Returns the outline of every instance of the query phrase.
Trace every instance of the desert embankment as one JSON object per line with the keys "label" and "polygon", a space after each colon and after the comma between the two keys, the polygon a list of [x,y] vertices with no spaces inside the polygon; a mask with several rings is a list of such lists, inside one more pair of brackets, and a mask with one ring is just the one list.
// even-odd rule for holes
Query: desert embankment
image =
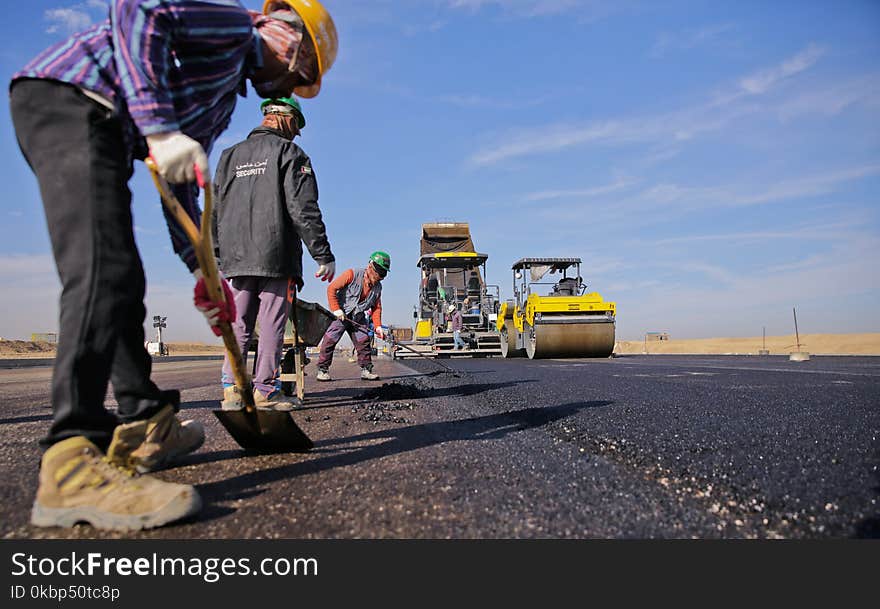
{"label": "desert embankment", "polygon": [[[754,337],[735,337],[692,339],[675,339],[660,341],[634,341],[620,340],[616,343],[614,353],[622,354],[758,354],[760,349],[766,349],[773,355],[785,355],[798,350],[795,334],[782,336]],[[857,334],[805,334],[800,336],[800,350],[815,355],[880,355],[880,333],[861,333]],[[0,358],[49,358],[55,355],[55,345],[51,343],[0,339]],[[223,353],[222,343],[216,345],[200,343],[168,343],[170,355],[219,355]]]}
{"label": "desert embankment", "polygon": [[694,339],[675,339],[660,341],[618,341],[615,347],[615,354],[758,354],[760,349],[766,349],[773,355],[785,355],[798,350],[817,355],[880,355],[880,333],[862,333],[860,334],[800,334],[800,350],[795,335],[741,338],[737,337]]}

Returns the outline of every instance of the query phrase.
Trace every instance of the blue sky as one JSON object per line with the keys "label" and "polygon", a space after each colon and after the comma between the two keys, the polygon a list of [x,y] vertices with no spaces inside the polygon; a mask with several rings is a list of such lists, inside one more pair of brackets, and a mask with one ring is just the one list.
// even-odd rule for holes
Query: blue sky
{"label": "blue sky", "polygon": [[[590,288],[618,304],[617,338],[638,340],[647,331],[667,330],[675,338],[767,335],[793,333],[791,310],[796,305],[800,332],[880,332],[880,188],[880,3],[871,1],[809,2],[644,2],[621,0],[325,0],[340,33],[340,54],[317,99],[303,101],[308,124],[299,143],[312,157],[332,246],[341,269],[363,264],[372,249],[389,250],[394,262],[383,296],[386,323],[409,325],[419,279],[416,265],[421,222],[469,221],[477,250],[489,254],[489,278],[510,298],[510,265],[523,256],[580,256]],[[5,194],[0,205],[0,288],[7,294],[0,336],[14,339],[56,329],[58,287],[35,180],[21,158],[5,105],[0,126],[0,176]],[[172,252],[158,203],[142,166],[132,182],[137,239],[148,275],[148,314],[168,315],[167,340],[215,340],[191,305],[192,279]],[[39,0],[4,7],[0,69],[5,80],[45,46],[105,15],[102,0]],[[239,102],[232,123],[211,156],[244,137],[260,120],[254,93]],[[302,297],[324,303],[324,285],[310,279]]]}

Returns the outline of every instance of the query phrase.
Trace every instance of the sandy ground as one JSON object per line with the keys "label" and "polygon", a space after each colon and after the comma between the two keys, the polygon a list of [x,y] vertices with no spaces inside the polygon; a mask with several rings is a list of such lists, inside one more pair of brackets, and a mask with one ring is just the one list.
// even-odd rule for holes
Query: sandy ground
{"label": "sandy ground", "polygon": [[800,334],[800,350],[797,346],[797,340],[794,334],[784,336],[736,338],[737,337],[658,341],[618,341],[615,347],[615,354],[756,354],[764,347],[773,355],[785,355],[798,350],[817,355],[880,355],[880,333],[865,333],[863,334]]}
{"label": "sandy ground", "polygon": [[[795,335],[760,337],[732,337],[697,339],[674,339],[666,341],[617,341],[614,352],[618,354],[757,354],[764,347],[773,355],[785,355],[798,350],[817,355],[880,355],[880,333],[864,333],[860,334],[800,334],[800,349],[798,349]],[[43,358],[55,356],[55,345],[43,342],[21,341],[0,339],[0,358]],[[222,344],[212,345],[201,343],[168,343],[170,355],[223,355]]]}
{"label": "sandy ground", "polygon": [[[55,356],[55,344],[44,342],[40,342],[0,339],[0,358],[46,358]],[[222,344],[212,345],[201,343],[168,343],[169,355],[222,355],[224,352]]]}

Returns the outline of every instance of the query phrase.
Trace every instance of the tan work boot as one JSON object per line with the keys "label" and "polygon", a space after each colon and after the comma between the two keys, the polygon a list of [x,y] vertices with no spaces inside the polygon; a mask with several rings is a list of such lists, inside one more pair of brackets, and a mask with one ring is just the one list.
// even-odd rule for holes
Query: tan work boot
{"label": "tan work boot", "polygon": [[167,405],[154,416],[146,420],[123,424],[116,427],[107,455],[114,462],[144,473],[158,469],[173,459],[197,450],[204,443],[205,436],[202,424],[191,420],[179,422],[171,405]]}
{"label": "tan work boot", "polygon": [[197,513],[201,507],[200,497],[192,486],[165,482],[149,476],[142,476],[111,462],[96,446],[83,436],[76,436],[53,445],[43,455],[40,472],[40,482],[31,515],[31,523],[35,526],[53,526],[72,527],[78,522],[84,521],[99,529],[134,530],[157,527]]}
{"label": "tan work boot", "polygon": [[284,412],[288,412],[301,405],[299,399],[295,397],[289,397],[283,394],[283,392],[277,390],[266,396],[259,390],[255,389],[253,393],[254,397],[254,404],[258,410],[272,410]]}
{"label": "tan work boot", "polygon": [[237,386],[234,385],[224,388],[224,397],[221,403],[221,410],[240,410],[244,407],[244,403],[242,399],[241,395]]}

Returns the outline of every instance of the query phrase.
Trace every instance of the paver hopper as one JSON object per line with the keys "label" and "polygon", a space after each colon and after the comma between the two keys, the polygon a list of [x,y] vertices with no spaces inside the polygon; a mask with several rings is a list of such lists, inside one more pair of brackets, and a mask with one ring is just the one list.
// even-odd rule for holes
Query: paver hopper
{"label": "paver hopper", "polygon": [[[407,350],[397,350],[394,357],[410,357],[415,350],[430,356],[459,356],[482,357],[500,354],[499,337],[495,325],[498,301],[499,286],[486,284],[486,263],[488,255],[476,252],[467,223],[423,223],[418,264],[421,271],[419,304],[414,314],[415,324],[414,339]],[[450,304],[462,312],[463,323],[462,338],[468,346],[465,350],[454,350],[453,334],[449,326],[451,316],[448,311]]]}

